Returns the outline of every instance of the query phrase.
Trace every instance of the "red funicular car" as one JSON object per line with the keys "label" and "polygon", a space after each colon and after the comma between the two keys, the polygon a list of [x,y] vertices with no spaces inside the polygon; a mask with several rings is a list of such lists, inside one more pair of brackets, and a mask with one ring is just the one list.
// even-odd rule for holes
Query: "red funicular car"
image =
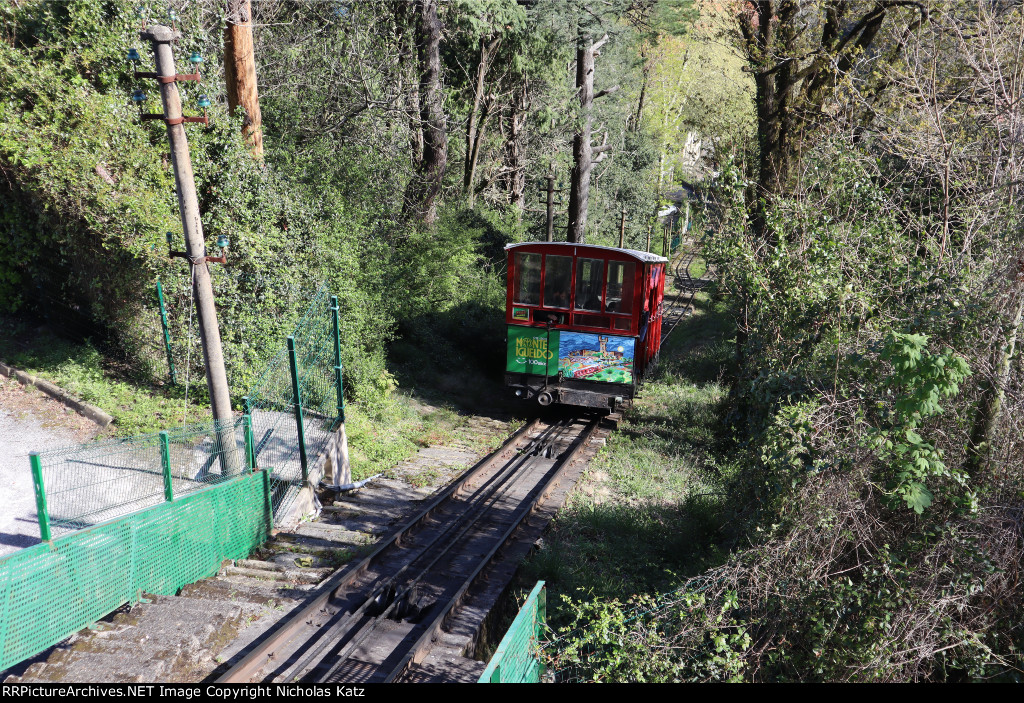
{"label": "red funicular car", "polygon": [[508,245],[507,330],[507,359],[505,383],[520,398],[537,400],[541,405],[561,404],[611,409],[633,398],[638,380],[657,357],[660,345],[666,259],[649,253],[601,246],[545,242]]}

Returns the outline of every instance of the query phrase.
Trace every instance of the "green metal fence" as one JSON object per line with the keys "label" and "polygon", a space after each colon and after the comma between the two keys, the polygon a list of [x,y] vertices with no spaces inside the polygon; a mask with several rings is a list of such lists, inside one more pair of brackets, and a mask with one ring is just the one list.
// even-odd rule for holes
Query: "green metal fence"
{"label": "green metal fence", "polygon": [[[200,423],[161,432],[34,453],[31,458],[33,472],[36,476],[36,493],[44,495],[47,510],[38,512],[42,532],[44,522],[48,522],[52,536],[83,528],[163,502],[166,498],[168,485],[173,496],[181,496],[210,484],[220,482],[245,466],[239,465],[234,472],[226,471],[229,460],[244,461],[245,419]],[[41,540],[50,537],[41,533]]]}
{"label": "green metal fence", "polygon": [[0,558],[0,671],[34,655],[126,603],[136,602],[142,593],[173,594],[184,585],[216,573],[223,559],[243,558],[266,539],[274,519],[298,493],[344,414],[337,299],[322,285],[283,350],[269,364],[245,402],[245,412],[241,418],[192,425],[168,431],[35,453],[30,456],[42,543]]}
{"label": "green metal fence", "polygon": [[546,618],[546,592],[544,588],[544,581],[539,581],[533,589],[502,640],[484,672],[479,678],[478,683],[539,683],[543,674],[543,667],[540,656],[540,640]]}
{"label": "green metal fence", "polygon": [[321,286],[284,348],[270,362],[255,386],[245,398],[246,412],[252,419],[256,466],[274,466],[271,484],[275,516],[288,506],[308,479],[314,461],[325,449],[332,433],[343,419],[343,409],[340,362],[340,342],[337,321],[337,301],[325,286]]}
{"label": "green metal fence", "polygon": [[173,595],[183,586],[216,573],[223,560],[243,558],[266,539],[271,522],[267,471],[248,472],[167,502],[21,550],[0,559],[0,671],[42,651],[126,603],[136,603],[142,593]]}
{"label": "green metal fence", "polygon": [[[246,416],[235,420],[195,424],[163,432],[73,446],[36,453],[32,460],[38,498],[44,500],[47,509],[37,511],[43,541],[163,502],[169,487],[175,497],[225,479],[249,465],[274,467],[270,486],[275,516],[295,498],[343,415],[339,336],[337,321],[337,301],[324,285],[317,291],[299,323],[245,399]],[[249,444],[245,437],[246,422],[252,427]]]}

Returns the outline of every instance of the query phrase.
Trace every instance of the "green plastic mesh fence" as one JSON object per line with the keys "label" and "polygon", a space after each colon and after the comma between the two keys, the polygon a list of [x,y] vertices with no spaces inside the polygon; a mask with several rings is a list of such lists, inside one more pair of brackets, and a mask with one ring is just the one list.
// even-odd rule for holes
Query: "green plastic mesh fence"
{"label": "green plastic mesh fence", "polygon": [[[163,458],[159,432],[133,437],[62,448],[39,453],[52,536],[84,528],[164,502]],[[221,481],[244,468],[244,438],[242,424],[240,420],[201,423],[167,431],[173,496],[181,496],[209,484]]]}
{"label": "green plastic mesh fence", "polygon": [[237,476],[174,500],[19,551],[0,559],[0,671],[35,655],[124,604],[137,602],[141,593],[174,594],[183,586],[216,573],[224,559],[244,558],[267,537],[270,518],[267,500],[268,480],[264,471]]}
{"label": "green plastic mesh fence", "polygon": [[334,349],[335,342],[331,309],[331,296],[326,286],[321,286],[293,333],[295,363],[300,394],[297,401],[293,388],[290,352],[285,348],[273,358],[248,396],[252,420],[257,466],[273,466],[271,489],[275,516],[279,515],[297,495],[302,483],[302,463],[296,409],[299,400],[301,405],[307,464],[311,468],[314,459],[322,453],[339,420]]}
{"label": "green plastic mesh fence", "polygon": [[[265,540],[274,517],[297,495],[302,479],[301,445],[310,466],[323,451],[340,418],[335,360],[336,339],[329,291],[322,285],[293,333],[294,358],[287,348],[272,359],[250,396],[253,446],[258,465],[268,470],[252,473],[246,467],[245,418],[201,424],[124,439],[105,441],[39,453],[39,470],[53,540],[0,558],[0,671],[41,651],[124,604],[137,601],[140,593],[173,594],[184,585],[216,573],[223,559],[243,558]],[[165,465],[172,499],[166,499]],[[303,432],[299,432],[296,409],[301,410]],[[299,391],[297,399],[293,385],[293,367]]]}
{"label": "green plastic mesh fence", "polygon": [[544,588],[544,581],[539,581],[529,595],[477,683],[539,683],[543,674],[543,666],[541,661],[539,640],[546,618],[546,592]]}

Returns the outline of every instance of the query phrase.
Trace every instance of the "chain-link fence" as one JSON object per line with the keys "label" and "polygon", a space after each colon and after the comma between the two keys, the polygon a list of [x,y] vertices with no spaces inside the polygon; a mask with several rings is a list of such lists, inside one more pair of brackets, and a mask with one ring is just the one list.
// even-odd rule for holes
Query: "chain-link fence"
{"label": "chain-link fence", "polygon": [[245,455],[244,418],[235,420],[200,423],[168,431],[41,452],[33,456],[33,472],[39,471],[37,490],[46,501],[46,515],[40,515],[41,522],[48,520],[51,536],[87,527],[175,498],[238,473]]}
{"label": "chain-link fence", "polygon": [[323,453],[334,430],[343,419],[337,319],[337,303],[325,286],[321,286],[293,333],[287,340],[287,346],[274,357],[245,400],[246,408],[252,419],[256,466],[273,468],[271,485],[275,516],[288,506],[306,480],[317,457]]}
{"label": "chain-link fence", "polygon": [[39,452],[31,456],[36,487],[38,516],[42,540],[97,524],[170,500],[255,467],[272,469],[271,492],[275,517],[296,497],[343,416],[336,298],[322,285],[284,347],[269,363],[245,401],[245,416],[231,420],[196,424],[168,431]]}

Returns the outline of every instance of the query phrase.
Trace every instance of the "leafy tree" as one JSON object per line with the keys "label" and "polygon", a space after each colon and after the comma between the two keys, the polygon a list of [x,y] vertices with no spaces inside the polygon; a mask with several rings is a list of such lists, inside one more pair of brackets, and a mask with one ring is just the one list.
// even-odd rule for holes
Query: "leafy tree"
{"label": "leafy tree", "polygon": [[791,193],[794,171],[805,142],[817,125],[824,120],[827,103],[849,76],[858,63],[864,61],[886,22],[897,23],[906,35],[928,18],[925,5],[897,0],[867,0],[856,2],[833,0],[803,3],[792,0],[761,0],[742,4],[736,16],[742,49],[754,78],[756,93],[758,151],[752,225],[761,237],[769,234],[762,204],[775,196]]}

